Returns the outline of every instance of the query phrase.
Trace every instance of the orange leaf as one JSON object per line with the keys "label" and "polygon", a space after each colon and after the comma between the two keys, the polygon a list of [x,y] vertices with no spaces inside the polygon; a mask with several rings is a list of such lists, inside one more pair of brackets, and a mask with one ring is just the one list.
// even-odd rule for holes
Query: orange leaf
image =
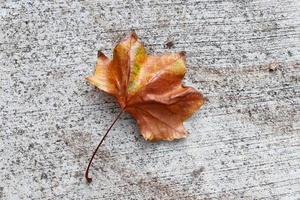
{"label": "orange leaf", "polygon": [[203,95],[191,87],[183,86],[181,82],[186,72],[185,63],[185,53],[175,53],[159,56],[154,56],[148,55],[143,45],[138,39],[135,33],[131,33],[130,37],[126,38],[115,47],[112,60],[110,60],[101,52],[98,53],[98,59],[94,74],[86,78],[91,84],[115,97],[123,110],[131,114],[136,120],[140,128],[141,133],[146,140],[156,141],[159,140],[171,140],[185,137],[187,133],[183,125],[183,121],[189,117],[198,109],[203,105],[204,101]]}

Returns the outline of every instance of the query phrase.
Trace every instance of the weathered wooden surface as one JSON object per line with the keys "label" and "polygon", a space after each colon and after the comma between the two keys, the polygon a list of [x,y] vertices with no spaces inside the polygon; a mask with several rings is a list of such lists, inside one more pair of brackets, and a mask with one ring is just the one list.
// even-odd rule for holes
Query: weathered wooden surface
{"label": "weathered wooden surface", "polygon": [[[300,6],[299,0],[277,0],[179,1],[57,1],[53,2],[25,1],[1,1],[0,14],[0,184],[0,199],[205,199],[300,199]],[[113,99],[99,92],[85,82],[83,77],[92,73],[98,48],[110,56],[112,47],[134,28],[151,53],[186,51],[188,72],[184,82],[201,90],[210,101],[184,124],[191,133],[187,139],[173,142],[148,143],[140,136],[135,121],[125,114],[116,125],[98,154],[92,168],[93,181],[89,186],[83,178],[83,172],[93,149],[119,110]]]}

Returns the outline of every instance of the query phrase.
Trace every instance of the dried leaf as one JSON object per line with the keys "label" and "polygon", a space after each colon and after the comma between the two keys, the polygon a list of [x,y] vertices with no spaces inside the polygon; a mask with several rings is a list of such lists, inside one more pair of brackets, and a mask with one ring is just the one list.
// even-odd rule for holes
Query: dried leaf
{"label": "dried leaf", "polygon": [[112,60],[108,59],[103,53],[99,52],[94,75],[87,77],[87,79],[91,84],[115,97],[123,110],[131,114],[136,120],[140,128],[141,133],[146,140],[156,141],[157,140],[170,140],[182,138],[186,136],[187,132],[183,126],[183,121],[203,105],[204,101],[203,95],[191,87],[183,86],[181,82],[186,72],[185,63],[185,53],[175,53],[159,56],[154,56],[148,55],[143,45],[138,39],[135,33],[131,33],[130,37],[126,38],[115,47]]}

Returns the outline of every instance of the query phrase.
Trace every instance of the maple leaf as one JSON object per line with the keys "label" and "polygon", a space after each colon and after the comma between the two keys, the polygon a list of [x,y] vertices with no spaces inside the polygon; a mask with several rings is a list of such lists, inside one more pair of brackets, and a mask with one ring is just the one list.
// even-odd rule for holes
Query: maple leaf
{"label": "maple leaf", "polygon": [[[161,140],[172,140],[186,137],[187,132],[183,126],[183,121],[189,117],[198,109],[203,105],[204,101],[203,95],[191,87],[184,86],[181,82],[186,72],[185,63],[185,52],[166,54],[168,55],[154,56],[148,55],[143,45],[138,39],[134,31],[131,35],[123,40],[114,48],[112,61],[102,53],[98,51],[98,58],[94,74],[86,78],[90,83],[101,90],[114,96],[117,100],[122,110],[115,121],[111,124],[113,125],[119,117],[121,113],[125,111],[131,114],[136,120],[139,126],[141,133],[146,140],[154,141]],[[94,153],[91,160],[111,128],[111,126],[99,144]],[[91,180],[86,171],[86,178],[90,183]]]}

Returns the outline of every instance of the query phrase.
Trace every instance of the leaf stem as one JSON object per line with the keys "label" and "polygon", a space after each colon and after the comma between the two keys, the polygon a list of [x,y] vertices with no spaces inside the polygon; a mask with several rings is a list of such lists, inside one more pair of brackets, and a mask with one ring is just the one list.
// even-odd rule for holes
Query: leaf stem
{"label": "leaf stem", "polygon": [[90,183],[92,180],[93,179],[89,177],[89,169],[96,154],[99,148],[110,131],[113,126],[120,117],[121,115],[124,111],[124,109],[122,109],[120,113],[117,116],[111,125],[108,129],[104,136],[102,138],[98,145],[94,151],[88,165],[86,170],[85,173],[85,177],[88,183]]}

